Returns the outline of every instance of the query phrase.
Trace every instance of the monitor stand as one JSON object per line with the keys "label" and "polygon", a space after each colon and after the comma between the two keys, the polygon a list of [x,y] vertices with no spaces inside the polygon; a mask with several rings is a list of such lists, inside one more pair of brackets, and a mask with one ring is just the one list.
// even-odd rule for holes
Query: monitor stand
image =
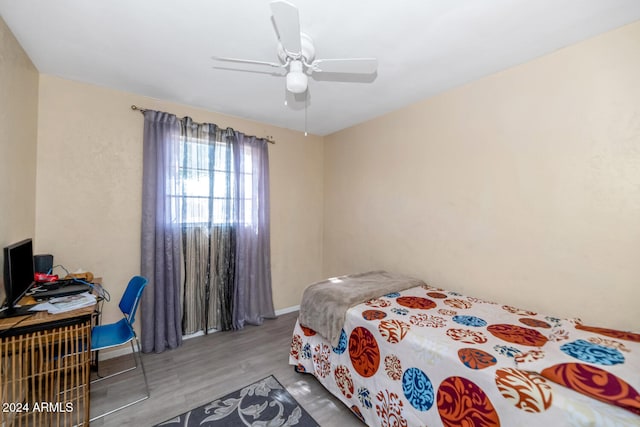
{"label": "monitor stand", "polygon": [[16,307],[7,308],[0,312],[0,319],[7,318],[16,317],[35,314],[38,312],[36,311],[30,311],[30,308],[36,304],[32,305],[27,305]]}

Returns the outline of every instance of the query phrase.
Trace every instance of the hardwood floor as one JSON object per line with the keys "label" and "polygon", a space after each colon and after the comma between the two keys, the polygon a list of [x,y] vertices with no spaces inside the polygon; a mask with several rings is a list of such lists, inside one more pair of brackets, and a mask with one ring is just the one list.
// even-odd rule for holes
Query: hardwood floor
{"label": "hardwood floor", "polygon": [[[364,426],[342,403],[327,392],[312,375],[296,373],[288,362],[288,355],[292,332],[298,313],[292,312],[264,322],[262,326],[247,326],[243,330],[231,332],[220,332],[187,340],[178,349],[157,354],[143,354],[151,395],[149,399],[90,423],[92,427],[110,426],[152,426],[224,395],[239,388],[272,374],[293,396],[306,411],[322,426]],[[137,370],[91,385],[91,402],[92,416],[108,407],[114,407],[124,400],[143,396],[144,386],[141,371]],[[100,370],[103,375],[131,364],[131,355],[101,362]]]}

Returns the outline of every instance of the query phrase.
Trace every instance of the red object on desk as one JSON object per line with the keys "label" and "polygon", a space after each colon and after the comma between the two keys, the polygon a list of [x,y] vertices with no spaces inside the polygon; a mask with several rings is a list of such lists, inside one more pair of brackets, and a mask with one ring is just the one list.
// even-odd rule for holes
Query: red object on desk
{"label": "red object on desk", "polygon": [[58,275],[54,275],[42,273],[35,273],[34,276],[34,280],[41,283],[44,282],[53,282],[58,280],[59,276]]}

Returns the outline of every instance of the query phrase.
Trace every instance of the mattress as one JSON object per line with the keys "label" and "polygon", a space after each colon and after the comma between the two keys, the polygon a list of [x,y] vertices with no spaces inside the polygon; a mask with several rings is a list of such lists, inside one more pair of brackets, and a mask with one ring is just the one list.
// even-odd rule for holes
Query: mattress
{"label": "mattress", "polygon": [[578,426],[640,426],[640,368],[640,335],[583,325],[579,320],[561,319],[424,285],[377,297],[351,307],[347,312],[337,345],[298,321],[293,332],[289,361],[299,371],[314,375],[323,386],[370,426]]}

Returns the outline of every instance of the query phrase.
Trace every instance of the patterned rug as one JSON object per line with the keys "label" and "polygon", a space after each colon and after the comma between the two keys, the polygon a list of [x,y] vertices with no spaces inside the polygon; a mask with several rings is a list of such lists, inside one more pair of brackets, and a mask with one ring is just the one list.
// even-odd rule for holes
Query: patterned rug
{"label": "patterned rug", "polygon": [[190,427],[194,426],[205,427],[268,426],[279,427],[288,426],[315,427],[320,426],[297,402],[273,376],[270,376],[251,384],[209,403],[154,426],[155,427]]}

